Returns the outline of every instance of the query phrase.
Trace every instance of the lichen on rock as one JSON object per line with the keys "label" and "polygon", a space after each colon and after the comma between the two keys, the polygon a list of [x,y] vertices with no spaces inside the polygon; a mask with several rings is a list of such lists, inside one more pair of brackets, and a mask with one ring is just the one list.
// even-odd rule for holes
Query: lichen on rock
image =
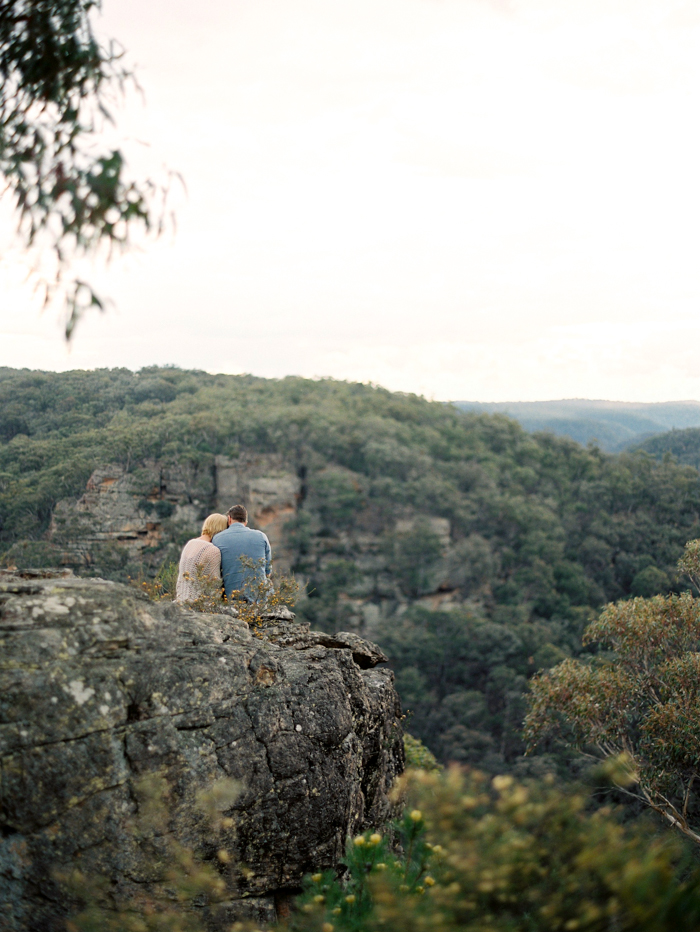
{"label": "lichen on rock", "polygon": [[137,780],[152,773],[168,780],[169,833],[205,861],[216,862],[216,851],[195,800],[198,793],[225,777],[241,781],[243,790],[230,809],[227,844],[240,868],[226,871],[232,903],[226,918],[234,919],[244,898],[271,909],[272,897],[296,888],[306,872],[336,865],[348,834],[382,823],[390,814],[389,788],[404,765],[400,709],[391,671],[375,666],[386,658],[376,647],[357,637],[309,632],[306,626],[280,623],[261,639],[230,616],[196,614],[171,603],[152,603],[133,588],[107,581],[36,573],[30,578],[0,574],[0,900],[7,929],[63,930],[72,905],[52,876],[57,869],[79,868],[107,879],[115,902],[135,896],[159,882],[158,870],[129,826],[138,815]]}

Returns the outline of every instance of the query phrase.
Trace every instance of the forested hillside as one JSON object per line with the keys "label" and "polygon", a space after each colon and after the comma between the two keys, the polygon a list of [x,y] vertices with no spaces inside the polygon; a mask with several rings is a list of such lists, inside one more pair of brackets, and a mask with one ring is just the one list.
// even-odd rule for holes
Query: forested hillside
{"label": "forested hillside", "polygon": [[[598,608],[609,600],[664,591],[675,586],[675,564],[687,540],[700,536],[700,484],[697,470],[639,452],[612,456],[549,434],[530,435],[506,416],[478,414],[365,385],[287,378],[280,381],[153,368],[135,374],[126,370],[56,373],[0,370],[0,546],[4,563],[19,565],[71,559],[70,523],[59,525],[73,509],[94,518],[80,499],[91,476],[108,464],[134,483],[132,491],[150,536],[135,565],[133,553],[113,542],[96,557],[84,556],[76,571],[124,577],[156,572],[196,530],[197,520],[216,504],[216,457],[235,464],[258,454],[271,457],[298,483],[279,550],[307,588],[297,612],[321,628],[353,628],[376,639],[391,657],[404,703],[411,712],[410,726],[441,758],[474,761],[487,768],[522,767],[522,693],[528,676],[579,650],[581,631]],[[149,479],[157,465],[160,487]]]}
{"label": "forested hillside", "polygon": [[700,429],[696,428],[669,431],[650,438],[640,445],[640,449],[659,459],[669,455],[680,464],[693,466],[696,470],[700,468]]}

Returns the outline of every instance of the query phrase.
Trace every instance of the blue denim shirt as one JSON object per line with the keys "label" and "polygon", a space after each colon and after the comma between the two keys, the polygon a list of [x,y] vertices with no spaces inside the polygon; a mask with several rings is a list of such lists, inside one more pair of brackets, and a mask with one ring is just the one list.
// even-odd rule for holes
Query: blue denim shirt
{"label": "blue denim shirt", "polygon": [[233,590],[242,590],[246,588],[246,576],[250,576],[253,571],[245,568],[240,561],[240,557],[249,557],[256,565],[254,576],[261,578],[271,575],[271,550],[268,538],[263,532],[249,528],[239,522],[234,522],[225,530],[215,535],[212,542],[221,552],[221,564],[225,590],[228,598]]}

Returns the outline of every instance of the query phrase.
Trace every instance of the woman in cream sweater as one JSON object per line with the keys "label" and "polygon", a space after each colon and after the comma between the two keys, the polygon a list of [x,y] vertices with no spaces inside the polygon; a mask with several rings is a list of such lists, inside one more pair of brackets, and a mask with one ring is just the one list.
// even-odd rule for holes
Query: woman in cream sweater
{"label": "woman in cream sweater", "polygon": [[219,549],[211,543],[213,536],[226,528],[228,523],[226,516],[214,512],[204,520],[200,537],[192,539],[185,544],[180,558],[175,601],[184,603],[194,601],[203,594],[198,580],[206,578],[216,582],[221,582],[221,555]]}

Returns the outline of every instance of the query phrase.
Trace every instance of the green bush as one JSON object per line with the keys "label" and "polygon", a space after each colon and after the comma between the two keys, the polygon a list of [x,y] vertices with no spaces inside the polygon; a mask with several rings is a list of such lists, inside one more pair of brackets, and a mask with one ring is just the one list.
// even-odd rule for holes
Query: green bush
{"label": "green bush", "polygon": [[373,927],[375,920],[375,882],[378,876],[387,887],[408,898],[426,890],[424,885],[433,848],[425,841],[425,825],[420,815],[406,811],[401,819],[387,826],[387,832],[365,832],[347,841],[345,858],[340,865],[341,876],[332,870],[314,874],[306,881],[304,893],[297,900],[291,927],[301,930],[318,927],[325,929],[336,926],[348,932],[357,932]]}
{"label": "green bush", "polygon": [[[296,928],[321,932],[361,932],[379,929],[389,932],[425,932],[436,929],[446,932],[605,932],[609,931],[666,932],[695,928],[700,920],[700,873],[681,844],[667,835],[656,837],[650,824],[621,825],[608,807],[590,811],[586,793],[558,789],[552,780],[519,785],[509,776],[489,777],[453,768],[444,773],[412,772],[404,782],[409,801],[396,848],[387,847],[383,838],[374,849],[367,846],[367,835],[358,853],[349,846],[344,879],[336,880],[326,873],[313,878],[300,902],[302,912],[293,921]],[[416,835],[405,829],[410,821]]]}
{"label": "green bush", "polygon": [[408,733],[404,733],[404,746],[406,765],[407,768],[416,768],[428,771],[440,770],[440,766],[435,757],[421,741]]}

